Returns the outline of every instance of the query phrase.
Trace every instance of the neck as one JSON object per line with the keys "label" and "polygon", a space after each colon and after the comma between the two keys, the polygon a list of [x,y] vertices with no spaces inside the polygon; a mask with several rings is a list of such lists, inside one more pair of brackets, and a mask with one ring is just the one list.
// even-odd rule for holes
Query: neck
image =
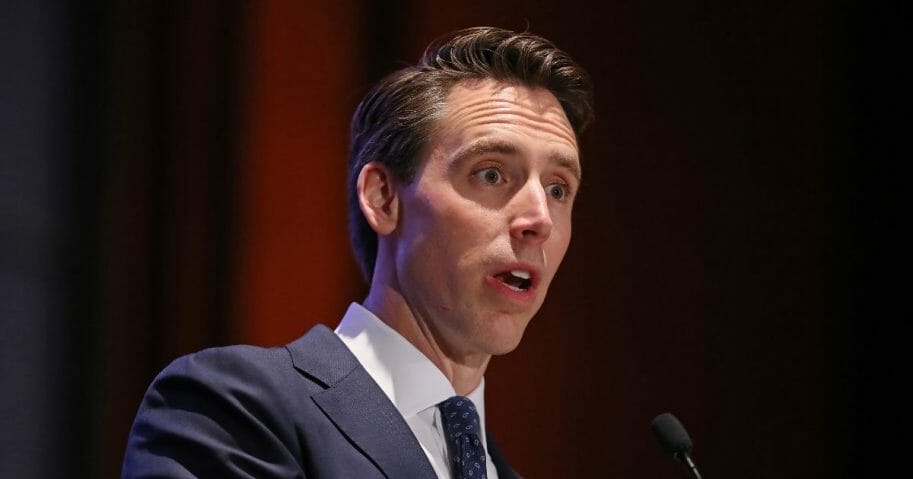
{"label": "neck", "polygon": [[492,355],[479,353],[461,353],[456,345],[449,346],[444,343],[427,316],[413,309],[399,291],[375,278],[370,291],[363,305],[408,341],[437,366],[453,386],[456,393],[463,396],[467,395],[479,386]]}

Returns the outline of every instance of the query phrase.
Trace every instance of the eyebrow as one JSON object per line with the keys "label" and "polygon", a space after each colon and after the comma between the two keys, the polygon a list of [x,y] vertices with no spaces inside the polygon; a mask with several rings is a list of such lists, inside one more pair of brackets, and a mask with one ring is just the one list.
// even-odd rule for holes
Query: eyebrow
{"label": "eyebrow", "polygon": [[[480,140],[458,150],[453,159],[452,165],[455,167],[472,158],[488,154],[519,155],[520,151],[517,146],[509,142],[494,140]],[[582,173],[578,161],[573,157],[566,156],[559,153],[551,155],[550,160],[558,164],[558,166],[569,170],[579,184],[582,179]]]}

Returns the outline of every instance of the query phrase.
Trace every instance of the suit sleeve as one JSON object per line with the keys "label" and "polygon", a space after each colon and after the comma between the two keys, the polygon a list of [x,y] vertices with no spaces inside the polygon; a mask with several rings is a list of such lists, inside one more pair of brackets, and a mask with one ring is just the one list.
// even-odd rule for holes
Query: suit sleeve
{"label": "suit sleeve", "polygon": [[295,399],[282,385],[284,379],[277,375],[276,361],[288,361],[288,353],[283,349],[262,349],[250,347],[233,347],[208,350],[178,359],[158,375],[149,388],[138,411],[127,445],[122,474],[123,478],[173,478],[196,477],[243,478],[304,478],[301,451],[289,409]]}

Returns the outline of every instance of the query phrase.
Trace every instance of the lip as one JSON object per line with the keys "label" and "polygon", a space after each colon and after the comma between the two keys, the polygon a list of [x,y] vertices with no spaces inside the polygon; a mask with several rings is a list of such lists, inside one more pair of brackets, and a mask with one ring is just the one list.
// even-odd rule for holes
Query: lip
{"label": "lip", "polygon": [[[541,275],[539,268],[529,263],[513,263],[501,266],[491,274],[486,277],[486,281],[498,293],[513,303],[524,305],[532,304],[536,297]],[[524,291],[515,291],[501,281],[498,276],[514,270],[521,270],[530,272],[530,287]]]}

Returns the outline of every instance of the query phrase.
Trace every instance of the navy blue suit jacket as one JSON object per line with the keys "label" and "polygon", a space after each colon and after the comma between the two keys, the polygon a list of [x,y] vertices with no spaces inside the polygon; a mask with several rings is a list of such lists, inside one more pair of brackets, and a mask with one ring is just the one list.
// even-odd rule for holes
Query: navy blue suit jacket
{"label": "navy blue suit jacket", "polygon": [[[153,477],[362,478],[432,478],[436,476],[419,443],[395,407],[338,337],[325,326],[318,326],[286,347],[268,348],[238,346],[210,349],[177,359],[156,377],[142,401],[128,441],[123,469],[123,478]],[[515,477],[489,435],[489,453],[502,479]]]}

